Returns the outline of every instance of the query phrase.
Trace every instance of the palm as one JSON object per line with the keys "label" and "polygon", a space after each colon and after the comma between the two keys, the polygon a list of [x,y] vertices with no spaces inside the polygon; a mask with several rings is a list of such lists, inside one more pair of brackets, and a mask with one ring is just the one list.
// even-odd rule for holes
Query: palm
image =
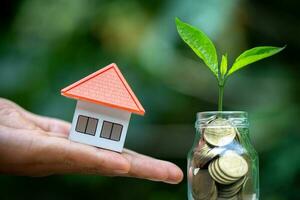
{"label": "palm", "polygon": [[70,128],[70,124],[61,120],[44,117],[32,114],[13,103],[4,99],[0,99],[0,172],[4,173],[34,176],[43,176],[53,174],[78,173],[91,174],[96,174],[112,176],[125,176],[134,177],[171,183],[177,183],[181,181],[183,176],[182,171],[175,165],[169,162],[156,159],[125,149],[121,154],[106,150],[73,142],[67,139],[68,133]]}

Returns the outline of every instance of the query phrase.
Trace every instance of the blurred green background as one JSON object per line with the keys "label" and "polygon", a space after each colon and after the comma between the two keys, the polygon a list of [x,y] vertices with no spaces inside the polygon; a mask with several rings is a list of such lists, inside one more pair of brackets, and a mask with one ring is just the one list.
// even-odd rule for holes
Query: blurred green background
{"label": "blurred green background", "polygon": [[[131,122],[125,146],[139,152],[174,162],[186,172],[186,155],[193,142],[195,114],[199,111],[217,110],[217,84],[211,73],[186,45],[181,41],[176,31],[174,20],[175,16],[204,30],[216,44],[219,55],[228,52],[230,64],[241,52],[251,47],[265,45],[282,46],[287,44],[287,48],[281,53],[273,57],[254,64],[230,78],[225,89],[225,110],[243,110],[249,112],[251,136],[254,145],[260,156],[261,199],[268,200],[300,199],[300,144],[299,128],[300,102],[299,65],[296,58],[300,50],[300,22],[299,1],[293,0],[280,1],[256,0],[142,0],[113,0],[3,0],[0,7],[0,95],[16,102],[32,112],[71,121],[76,101],[60,96],[60,89],[113,62],[117,63],[146,110],[145,117],[133,116]],[[98,176],[67,175],[35,178],[7,176],[1,175],[0,180],[0,199],[108,199],[179,200],[186,199],[186,179],[178,185],[171,185],[143,180],[124,178],[110,178]]]}

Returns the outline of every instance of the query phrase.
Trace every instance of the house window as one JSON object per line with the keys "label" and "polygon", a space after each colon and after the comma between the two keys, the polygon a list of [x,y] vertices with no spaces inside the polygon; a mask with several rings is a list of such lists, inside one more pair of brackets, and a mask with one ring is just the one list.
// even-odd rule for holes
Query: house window
{"label": "house window", "polygon": [[119,141],[120,139],[123,127],[121,124],[114,123],[106,121],[104,121],[103,124],[101,132],[100,137],[112,140]]}
{"label": "house window", "polygon": [[78,118],[75,130],[78,132],[94,136],[96,132],[98,121],[98,119],[85,116],[81,115],[79,115]]}

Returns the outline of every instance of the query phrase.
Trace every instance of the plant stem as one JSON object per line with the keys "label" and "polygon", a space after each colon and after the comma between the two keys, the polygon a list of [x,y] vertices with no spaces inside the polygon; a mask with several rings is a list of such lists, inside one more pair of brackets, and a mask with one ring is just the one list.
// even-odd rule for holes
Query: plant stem
{"label": "plant stem", "polygon": [[218,111],[222,111],[223,109],[223,99],[224,89],[224,85],[223,84],[219,84],[219,92],[218,107]]}

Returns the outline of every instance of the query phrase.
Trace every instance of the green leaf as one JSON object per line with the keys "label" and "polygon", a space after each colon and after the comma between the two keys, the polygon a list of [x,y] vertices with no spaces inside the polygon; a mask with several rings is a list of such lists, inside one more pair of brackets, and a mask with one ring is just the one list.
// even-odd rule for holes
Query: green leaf
{"label": "green leaf", "polygon": [[284,49],[285,47],[285,46],[281,48],[279,47],[266,46],[262,46],[260,47],[256,47],[248,50],[242,53],[235,61],[233,65],[229,71],[227,75],[228,76],[242,68],[247,65],[273,55],[278,53]]}
{"label": "green leaf", "polygon": [[228,58],[227,60],[227,53],[226,55],[222,55],[221,65],[220,70],[221,75],[224,76],[225,76],[225,75],[227,71],[227,66],[228,60],[227,62]]}
{"label": "green leaf", "polygon": [[176,22],[177,30],[179,34],[185,43],[189,45],[196,54],[200,57],[213,73],[218,79],[218,62],[216,50],[214,45],[210,39],[201,31],[194,27],[188,24],[181,21],[177,18],[176,17]]}

